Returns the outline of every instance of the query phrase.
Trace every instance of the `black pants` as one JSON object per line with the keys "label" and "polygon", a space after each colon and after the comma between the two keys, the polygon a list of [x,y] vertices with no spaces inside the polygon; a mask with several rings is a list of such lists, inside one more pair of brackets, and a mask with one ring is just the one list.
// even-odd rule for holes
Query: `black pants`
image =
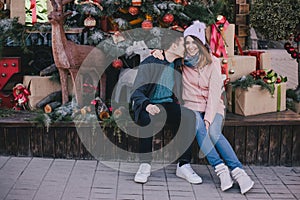
{"label": "black pants", "polygon": [[[166,110],[166,114],[167,116],[165,125],[172,127],[173,133],[177,134],[181,132],[180,136],[184,137],[179,139],[185,142],[179,142],[178,146],[179,144],[187,145],[183,143],[186,142],[189,144],[187,148],[179,158],[178,161],[182,163],[190,163],[192,156],[192,147],[191,142],[187,141],[192,141],[195,137],[195,116],[194,112],[183,107],[176,103],[162,103],[157,105],[161,110],[164,109]],[[150,126],[148,130],[154,132],[156,125],[161,122],[162,114],[160,113],[153,116],[149,114],[145,109],[140,114],[138,122],[139,126],[146,126],[150,124],[150,122],[154,120],[155,123],[151,123],[152,127]],[[151,134],[152,136],[143,138],[140,137],[139,142],[139,153],[148,153],[152,151],[153,136],[156,133]],[[151,154],[140,154],[140,158],[141,162],[149,162],[153,159]],[[144,133],[140,132],[140,136]]]}

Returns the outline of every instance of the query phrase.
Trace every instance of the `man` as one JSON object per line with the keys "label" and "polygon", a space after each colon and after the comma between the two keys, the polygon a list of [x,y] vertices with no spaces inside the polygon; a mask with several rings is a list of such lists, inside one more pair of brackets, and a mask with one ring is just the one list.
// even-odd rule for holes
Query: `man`
{"label": "man", "polygon": [[[161,60],[150,56],[143,61],[140,66],[135,80],[131,97],[132,106],[134,113],[134,119],[136,123],[142,127],[147,127],[147,129],[140,131],[141,137],[140,139],[139,150],[141,162],[140,166],[135,176],[134,181],[140,183],[146,183],[151,172],[152,148],[152,142],[155,126],[164,119],[164,114],[166,114],[166,124],[170,124],[174,128],[175,132],[184,130],[185,135],[182,139],[182,141],[193,140],[188,137],[194,136],[195,132],[195,116],[193,112],[182,108],[178,102],[180,100],[181,92],[181,77],[180,73],[176,73],[178,70],[177,60],[180,64],[184,54],[184,41],[181,33],[173,31],[166,31],[161,39],[162,43],[162,49],[164,49],[164,55],[165,59]],[[190,142],[186,150],[179,159],[177,166],[176,173],[177,176],[185,179],[189,182],[195,184],[202,183],[202,179],[194,172],[190,165],[192,149],[191,148]]]}

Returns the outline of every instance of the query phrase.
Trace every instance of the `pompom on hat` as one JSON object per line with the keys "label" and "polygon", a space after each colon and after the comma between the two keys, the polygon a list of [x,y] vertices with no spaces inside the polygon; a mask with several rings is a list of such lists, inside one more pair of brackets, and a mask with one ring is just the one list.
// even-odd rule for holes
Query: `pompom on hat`
{"label": "pompom on hat", "polygon": [[194,36],[198,38],[203,44],[204,45],[206,44],[206,40],[205,33],[206,26],[205,23],[201,22],[197,20],[195,21],[194,21],[192,25],[191,25],[187,28],[185,30],[183,34],[184,34],[184,37],[190,36]]}

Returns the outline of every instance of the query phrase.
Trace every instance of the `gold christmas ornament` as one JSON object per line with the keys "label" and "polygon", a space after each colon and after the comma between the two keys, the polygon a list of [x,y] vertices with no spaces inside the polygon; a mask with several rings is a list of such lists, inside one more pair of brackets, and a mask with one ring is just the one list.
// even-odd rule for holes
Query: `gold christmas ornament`
{"label": "gold christmas ornament", "polygon": [[150,14],[146,14],[145,16],[146,20],[148,20],[152,21],[153,19],[153,18]]}
{"label": "gold christmas ornament", "polygon": [[228,62],[228,60],[227,59],[223,59],[222,62],[222,64],[227,64]]}

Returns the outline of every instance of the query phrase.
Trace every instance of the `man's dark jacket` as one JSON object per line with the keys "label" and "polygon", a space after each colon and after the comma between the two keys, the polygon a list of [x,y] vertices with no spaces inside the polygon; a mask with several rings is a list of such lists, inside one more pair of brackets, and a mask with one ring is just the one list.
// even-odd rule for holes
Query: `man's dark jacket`
{"label": "man's dark jacket", "polygon": [[[139,116],[141,111],[146,108],[146,107],[150,102],[150,98],[154,92],[157,85],[156,83],[159,83],[160,79],[162,73],[165,68],[170,66],[170,63],[166,60],[161,60],[156,58],[152,56],[149,56],[140,64],[136,78],[133,87],[131,98],[132,108],[134,112],[134,118],[135,122],[138,122]],[[174,61],[175,70],[174,71],[174,81],[175,81],[173,89],[173,100],[177,102],[181,102],[182,88],[181,65],[181,58]]]}

